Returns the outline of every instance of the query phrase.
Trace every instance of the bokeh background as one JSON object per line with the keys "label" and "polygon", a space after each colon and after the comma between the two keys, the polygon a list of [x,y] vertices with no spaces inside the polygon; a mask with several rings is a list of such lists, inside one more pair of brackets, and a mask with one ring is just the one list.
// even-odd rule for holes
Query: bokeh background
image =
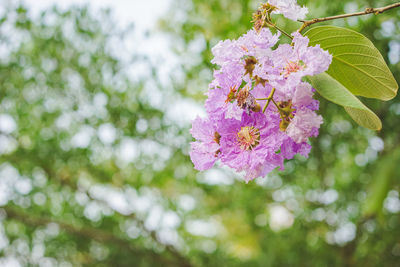
{"label": "bokeh background", "polygon": [[[286,163],[286,169],[246,184],[241,175],[219,167],[200,173],[195,170],[188,156],[191,139],[189,132],[191,118],[204,114],[202,107],[208,85],[212,78],[211,49],[220,39],[237,38],[251,28],[251,14],[260,4],[259,0],[181,0],[23,1],[0,0],[0,266],[7,266],[360,266],[400,266],[400,96],[388,102],[363,99],[383,120],[383,131],[375,132],[357,126],[340,107],[321,99],[321,112],[325,120],[319,137],[312,140],[313,148],[309,159],[298,157]],[[365,34],[380,49],[398,82],[400,77],[400,8],[377,16],[372,15],[333,21],[328,24],[351,28]],[[333,15],[387,5],[395,1],[359,1],[299,0],[310,9],[309,18]],[[295,30],[300,24],[274,17],[287,31]]]}

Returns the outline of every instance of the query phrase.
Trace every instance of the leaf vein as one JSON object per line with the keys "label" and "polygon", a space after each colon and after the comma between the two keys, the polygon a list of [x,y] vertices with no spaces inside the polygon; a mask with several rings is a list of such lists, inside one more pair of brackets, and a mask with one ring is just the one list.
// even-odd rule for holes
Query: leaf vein
{"label": "leaf vein", "polygon": [[381,60],[381,58],[373,56],[373,55],[364,54],[360,53],[352,52],[350,52],[348,53],[337,54],[333,56],[335,57],[338,57],[346,55],[352,55],[365,57],[369,57],[374,59]]}
{"label": "leaf vein", "polygon": [[336,47],[340,46],[342,47],[347,45],[352,46],[361,46],[366,47],[370,49],[374,49],[369,45],[364,44],[352,43],[342,43],[333,45],[327,46],[322,48],[325,49],[327,49]]}
{"label": "leaf vein", "polygon": [[317,43],[321,41],[332,39],[345,37],[356,37],[353,35],[338,35],[332,36],[332,35],[328,37],[327,37],[314,40],[313,38],[312,43]]}
{"label": "leaf vein", "polygon": [[[391,88],[380,81],[373,76],[369,75],[367,72],[356,66],[341,59],[337,58],[336,58],[337,60],[342,62],[342,63],[347,65],[351,67],[353,67],[368,77],[380,84],[391,91],[392,91]],[[377,88],[380,92],[382,90],[380,90]]]}

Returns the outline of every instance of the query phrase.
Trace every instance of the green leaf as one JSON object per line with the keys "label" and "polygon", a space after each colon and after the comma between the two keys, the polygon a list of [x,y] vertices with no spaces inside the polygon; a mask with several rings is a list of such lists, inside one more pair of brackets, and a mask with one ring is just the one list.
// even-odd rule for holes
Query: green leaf
{"label": "green leaf", "polygon": [[390,189],[390,185],[394,177],[398,177],[399,173],[398,166],[400,159],[400,149],[397,149],[391,153],[386,155],[383,159],[381,159],[379,164],[374,172],[373,180],[368,191],[368,197],[363,207],[363,216],[368,217],[376,215],[382,211],[383,204],[386,197]]}
{"label": "green leaf", "polygon": [[308,76],[307,78],[311,83],[315,89],[319,92],[321,96],[332,102],[337,104],[343,106],[348,114],[360,125],[367,128],[374,130],[379,130],[382,128],[382,124],[378,116],[375,114],[367,107],[356,97],[348,90],[341,84],[336,80],[326,73],[323,73],[318,75],[312,76]]}
{"label": "green leaf", "polygon": [[331,26],[319,26],[311,29],[304,34],[310,39],[310,45],[314,46],[318,44],[324,49],[329,51],[333,56],[333,61],[327,73],[337,80],[351,92],[356,95],[384,100],[389,100],[395,97],[398,89],[398,85],[390,70],[381,54],[371,41],[363,35],[355,31],[343,28]]}

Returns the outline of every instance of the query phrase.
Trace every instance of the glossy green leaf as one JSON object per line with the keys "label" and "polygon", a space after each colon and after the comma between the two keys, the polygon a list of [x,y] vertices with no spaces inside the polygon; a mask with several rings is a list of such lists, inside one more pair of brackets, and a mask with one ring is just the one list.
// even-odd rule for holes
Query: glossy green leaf
{"label": "glossy green leaf", "polygon": [[315,89],[319,92],[321,96],[332,102],[337,104],[343,106],[348,114],[360,125],[367,128],[374,130],[379,130],[382,128],[382,124],[379,118],[355,96],[341,84],[336,80],[326,73],[322,73],[322,74],[306,77],[312,84]]}
{"label": "glossy green leaf", "polygon": [[333,56],[332,63],[327,73],[337,80],[351,92],[356,95],[384,100],[389,100],[395,97],[398,89],[398,85],[381,54],[371,41],[363,35],[355,31],[343,28],[331,26],[322,26],[313,28],[304,34],[309,37],[311,46],[319,44],[324,49],[329,51]]}

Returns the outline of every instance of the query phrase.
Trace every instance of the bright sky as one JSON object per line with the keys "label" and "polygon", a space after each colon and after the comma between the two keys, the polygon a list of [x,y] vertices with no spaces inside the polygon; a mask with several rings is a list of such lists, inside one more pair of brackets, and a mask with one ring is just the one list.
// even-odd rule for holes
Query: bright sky
{"label": "bright sky", "polygon": [[[157,64],[159,71],[160,77],[169,77],[168,72],[176,68],[178,59],[170,49],[170,40],[164,36],[153,31],[150,37],[144,37],[144,32],[153,30],[156,25],[158,19],[167,12],[170,5],[173,0],[68,0],[64,1],[56,0],[21,0],[27,7],[30,14],[34,16],[43,10],[55,5],[63,9],[67,9],[73,5],[84,6],[89,4],[92,10],[104,8],[111,8],[113,15],[113,19],[123,28],[130,23],[134,23],[135,27],[135,38],[127,40],[128,49],[133,52],[147,55],[153,63]],[[181,125],[186,125],[198,115],[204,116],[204,112],[194,101],[179,99],[174,99],[177,103],[167,111],[167,116]],[[156,91],[148,89],[149,94],[152,94],[152,100],[162,99],[161,95]],[[167,79],[163,79],[164,86],[168,83]],[[188,110],[183,114],[180,110]],[[157,106],[161,103],[155,103]]]}
{"label": "bright sky", "polygon": [[65,1],[53,0],[24,0],[21,2],[26,3],[30,10],[35,13],[55,4],[62,8],[67,8],[73,5],[77,5],[82,6],[88,4],[93,7],[98,8],[111,8],[114,12],[115,18],[123,25],[134,22],[138,30],[147,30],[153,27],[158,17],[159,17],[166,12],[170,4],[170,0],[69,0]]}

